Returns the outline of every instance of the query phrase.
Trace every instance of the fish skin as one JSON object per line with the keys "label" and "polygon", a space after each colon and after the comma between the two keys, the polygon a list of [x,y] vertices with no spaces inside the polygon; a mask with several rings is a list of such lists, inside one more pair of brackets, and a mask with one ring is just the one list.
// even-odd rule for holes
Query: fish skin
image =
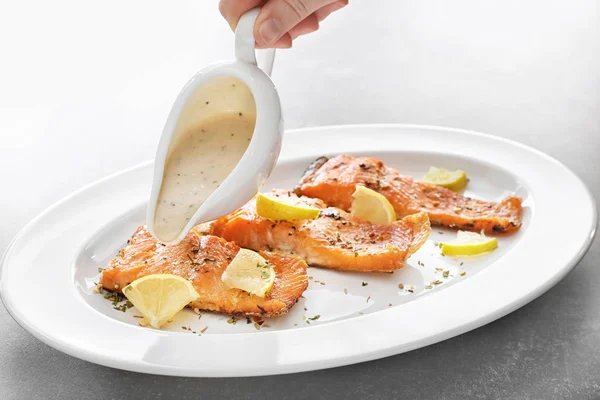
{"label": "fish skin", "polygon": [[165,246],[156,241],[144,226],[140,226],[128,243],[111,262],[109,266],[102,272],[100,283],[107,290],[119,292],[128,284],[141,277],[154,274],[174,274],[189,280],[200,295],[198,299],[190,303],[188,307],[233,315],[267,317],[273,317],[287,313],[298,300],[308,286],[307,265],[300,257],[264,252],[259,252],[274,268],[276,276],[273,286],[264,298],[250,294],[242,290],[227,287],[221,280],[222,274],[241,247],[218,237],[202,235],[192,232],[179,244],[171,246]]}
{"label": "fish skin", "polygon": [[[254,199],[237,211],[214,222],[207,229],[207,233],[222,237],[243,247],[255,250],[265,250],[300,256],[310,265],[346,271],[372,271],[387,272],[402,268],[406,259],[420,248],[427,239],[430,232],[429,220],[425,213],[418,213],[391,224],[374,224],[356,219],[346,212],[334,207],[328,207],[322,200],[309,198],[300,198],[305,204],[321,209],[320,215],[317,219],[294,221],[272,221],[257,214]],[[266,196],[297,200],[297,196],[289,191],[281,190],[274,190]]]}
{"label": "fish skin", "polygon": [[394,208],[399,218],[420,212],[426,212],[432,225],[477,232],[483,231],[488,234],[509,233],[515,232],[521,227],[523,210],[520,198],[511,196],[498,203],[484,201],[470,198],[442,187],[416,181],[411,177],[401,175],[396,169],[388,167],[380,160],[367,157],[355,157],[348,155],[340,155],[330,159],[320,157],[308,167],[295,190],[296,194],[320,199],[329,205],[349,211],[352,203],[352,196],[358,184],[376,191],[386,197]]}

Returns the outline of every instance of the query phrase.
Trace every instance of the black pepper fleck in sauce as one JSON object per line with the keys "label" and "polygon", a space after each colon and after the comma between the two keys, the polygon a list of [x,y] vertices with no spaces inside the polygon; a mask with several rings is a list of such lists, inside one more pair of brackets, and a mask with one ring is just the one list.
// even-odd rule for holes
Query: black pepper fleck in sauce
{"label": "black pepper fleck in sauce", "polygon": [[[154,226],[155,233],[162,241],[170,241],[176,238],[200,206],[231,172],[244,154],[252,137],[256,117],[247,113],[231,112],[217,115],[209,119],[202,121],[200,125],[182,134],[176,145],[171,151],[165,165],[163,180],[155,215]],[[201,143],[197,147],[194,143]]]}

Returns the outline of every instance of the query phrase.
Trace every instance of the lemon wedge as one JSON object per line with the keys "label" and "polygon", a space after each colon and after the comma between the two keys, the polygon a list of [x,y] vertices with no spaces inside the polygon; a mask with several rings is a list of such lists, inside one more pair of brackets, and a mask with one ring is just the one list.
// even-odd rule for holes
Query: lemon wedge
{"label": "lemon wedge", "polygon": [[240,249],[238,253],[233,259],[225,271],[222,275],[222,281],[226,286],[243,290],[253,295],[264,297],[268,291],[272,288],[275,278],[275,272],[272,266],[261,256],[257,253],[253,251],[245,249]]}
{"label": "lemon wedge", "polygon": [[197,225],[193,227],[191,231],[198,235],[198,236],[209,235],[211,234],[213,221],[209,221],[211,222],[202,223]]}
{"label": "lemon wedge", "polygon": [[451,171],[446,169],[434,167],[431,167],[422,181],[426,183],[444,187],[453,191],[458,191],[462,190],[466,187],[468,180],[466,173],[461,170]]}
{"label": "lemon wedge", "polygon": [[494,251],[498,246],[497,239],[495,238],[486,237],[483,232],[480,234],[472,232],[458,231],[456,239],[453,240],[446,243],[441,244],[441,253],[448,256],[466,256],[477,255],[486,252]]}
{"label": "lemon wedge", "polygon": [[320,211],[318,208],[312,207],[302,202],[298,199],[293,197],[287,198],[277,198],[269,197],[259,193],[256,198],[256,211],[259,216],[273,220],[279,221],[283,220],[288,221],[314,219],[320,215]]}
{"label": "lemon wedge", "polygon": [[396,215],[393,207],[389,201],[381,194],[363,186],[357,186],[353,195],[353,199],[351,207],[351,215],[363,220],[378,224],[388,224],[396,221]]}
{"label": "lemon wedge", "polygon": [[179,276],[170,274],[153,274],[138,279],[123,288],[123,293],[136,308],[148,321],[151,326],[158,329],[172,318],[188,304],[196,299],[200,296],[189,281]]}

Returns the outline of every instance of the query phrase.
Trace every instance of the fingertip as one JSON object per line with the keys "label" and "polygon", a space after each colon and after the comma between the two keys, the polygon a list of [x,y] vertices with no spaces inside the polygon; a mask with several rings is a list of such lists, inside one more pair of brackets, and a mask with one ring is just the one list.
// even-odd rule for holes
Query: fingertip
{"label": "fingertip", "polygon": [[269,45],[264,45],[260,43],[256,42],[254,46],[258,49],[276,48],[279,49],[287,49],[292,48],[293,44],[293,40],[289,34],[286,34],[274,43],[273,43]]}
{"label": "fingertip", "polygon": [[258,23],[258,27],[255,29],[255,33],[256,41],[262,45],[267,46],[271,46],[279,40],[282,36],[285,31],[280,20],[273,17],[267,19]]}
{"label": "fingertip", "polygon": [[222,16],[226,21],[232,30],[235,30],[235,26],[237,22],[232,18],[231,13],[232,8],[229,0],[220,0],[219,3],[218,7],[219,11]]}
{"label": "fingertip", "polygon": [[[265,3],[260,12],[256,21],[255,34],[256,39],[262,46],[271,47],[275,43],[293,28],[316,11],[324,1],[322,0],[270,0]],[[335,0],[325,0],[326,5]]]}
{"label": "fingertip", "polygon": [[289,34],[286,34],[276,42],[277,48],[286,49],[292,48],[293,44],[293,40]]}
{"label": "fingertip", "polygon": [[305,35],[317,31],[319,28],[319,21],[315,13],[313,13],[290,30],[289,33],[293,41],[294,40],[301,35]]}
{"label": "fingertip", "polygon": [[334,12],[339,10],[343,8],[349,4],[349,0],[338,0],[325,6],[316,11],[315,13],[318,19],[318,21],[322,21]]}

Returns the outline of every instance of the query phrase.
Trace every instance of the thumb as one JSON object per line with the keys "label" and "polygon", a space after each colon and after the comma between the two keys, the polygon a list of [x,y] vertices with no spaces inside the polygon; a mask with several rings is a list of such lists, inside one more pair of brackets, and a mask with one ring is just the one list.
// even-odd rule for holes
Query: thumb
{"label": "thumb", "polygon": [[295,26],[300,22],[320,8],[336,1],[337,0],[269,0],[262,8],[255,24],[255,36],[257,44],[267,47],[273,44]]}

